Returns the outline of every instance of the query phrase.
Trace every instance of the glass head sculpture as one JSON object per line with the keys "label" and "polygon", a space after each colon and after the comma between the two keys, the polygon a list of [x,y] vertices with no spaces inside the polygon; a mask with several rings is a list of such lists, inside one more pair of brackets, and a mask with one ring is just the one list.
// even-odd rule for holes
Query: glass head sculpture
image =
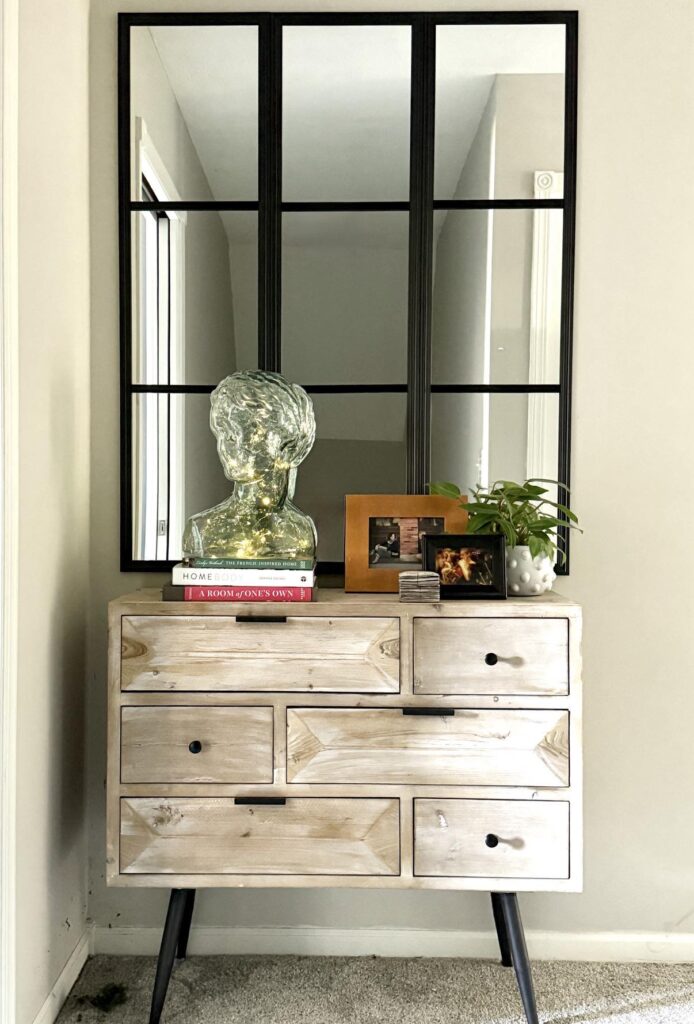
{"label": "glass head sculpture", "polygon": [[228,558],[314,558],[317,538],[313,520],[293,504],[297,468],[310,452],[315,438],[315,419],[311,400],[303,389],[275,373],[251,370],[234,373],[223,380],[212,393],[210,423],[225,476],[235,485],[231,496],[211,509],[193,515],[187,522],[183,539],[183,557]]}

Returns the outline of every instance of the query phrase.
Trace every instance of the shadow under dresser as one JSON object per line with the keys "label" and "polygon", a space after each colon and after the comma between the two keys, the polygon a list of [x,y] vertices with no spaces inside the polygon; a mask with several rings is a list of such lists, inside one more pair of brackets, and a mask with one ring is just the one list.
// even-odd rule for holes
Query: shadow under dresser
{"label": "shadow under dresser", "polygon": [[172,891],[157,972],[151,1021],[159,1021],[174,956],[185,955],[196,889],[204,887],[348,887],[489,890],[503,963],[515,967],[528,1021],[538,1021],[516,893],[523,891],[579,891],[582,883],[580,608],[552,593],[531,599],[404,604],[394,595],[356,595],[325,589],[312,604],[163,603],[160,592],[143,590],[110,603],[107,879],[112,886],[166,887]]}

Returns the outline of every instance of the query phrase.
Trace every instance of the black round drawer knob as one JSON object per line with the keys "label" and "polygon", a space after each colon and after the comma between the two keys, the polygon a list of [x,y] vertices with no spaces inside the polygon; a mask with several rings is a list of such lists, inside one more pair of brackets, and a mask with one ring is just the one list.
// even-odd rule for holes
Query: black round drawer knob
{"label": "black round drawer knob", "polygon": [[494,834],[489,833],[485,838],[485,845],[490,848],[494,848],[498,846],[499,842],[499,838]]}
{"label": "black round drawer knob", "polygon": [[487,665],[492,666],[498,663],[498,656],[494,653],[487,653],[484,660]]}
{"label": "black round drawer knob", "polygon": [[188,748],[191,753],[196,754],[200,753],[202,749],[202,744],[199,740],[195,740],[190,743]]}

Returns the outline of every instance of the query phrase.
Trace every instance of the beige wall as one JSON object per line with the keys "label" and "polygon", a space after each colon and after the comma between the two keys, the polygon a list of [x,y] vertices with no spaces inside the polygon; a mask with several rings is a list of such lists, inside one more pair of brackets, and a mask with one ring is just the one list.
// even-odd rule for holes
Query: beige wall
{"label": "beige wall", "polygon": [[89,415],[88,0],[57,4],[48,0],[22,0],[20,7],[19,181],[20,565],[19,622],[17,849],[17,1024],[31,1024],[85,929],[87,908],[87,812],[84,799],[85,665],[89,544]]}
{"label": "beige wall", "polygon": [[[694,932],[692,911],[694,823],[688,794],[694,771],[690,724],[694,717],[690,640],[694,603],[690,582],[694,569],[688,522],[694,502],[694,477],[689,470],[693,379],[694,267],[694,136],[689,128],[694,101],[694,7],[689,0],[547,0],[505,0],[505,9],[580,9],[579,151],[573,466],[574,498],[587,532],[574,542],[571,578],[560,582],[561,591],[585,604],[586,750],[586,881],[585,894],[524,897],[525,918],[531,928],[584,931]],[[88,721],[92,876],[90,911],[99,925],[162,925],[164,893],[106,891],[103,882],[104,681],[106,658],[105,604],[108,598],[154,579],[118,573],[118,382],[115,91],[115,10],[191,10],[191,0],[121,2],[96,0],[92,15],[92,378],[93,408],[92,603]],[[482,894],[308,891],[283,891],[202,893],[197,922],[235,925],[316,924],[344,928],[372,925],[432,928],[490,928],[487,900]],[[648,564],[645,537],[656,547],[657,564]],[[334,9],[366,9],[368,5],[342,1]],[[228,4],[206,0],[205,10],[228,10]],[[457,5],[482,10],[489,1]]]}

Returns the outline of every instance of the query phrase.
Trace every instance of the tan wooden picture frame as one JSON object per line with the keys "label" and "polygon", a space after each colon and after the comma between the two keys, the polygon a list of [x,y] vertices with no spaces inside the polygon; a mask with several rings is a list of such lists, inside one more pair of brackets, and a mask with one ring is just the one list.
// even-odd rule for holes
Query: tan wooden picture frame
{"label": "tan wooden picture frame", "polygon": [[434,532],[465,533],[469,514],[459,505],[459,500],[435,495],[396,495],[377,494],[373,495],[345,495],[345,592],[397,593],[399,588],[399,572],[414,568],[411,563],[401,563],[396,567],[390,568],[370,566],[370,520],[376,518],[395,518],[412,519],[431,518],[444,519],[443,530],[438,529]]}

